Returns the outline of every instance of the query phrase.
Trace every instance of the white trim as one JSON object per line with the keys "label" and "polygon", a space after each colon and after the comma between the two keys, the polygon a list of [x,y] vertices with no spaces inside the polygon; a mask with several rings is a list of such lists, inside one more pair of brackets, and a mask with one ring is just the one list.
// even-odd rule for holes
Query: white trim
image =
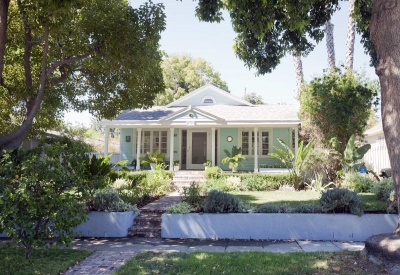
{"label": "white trim", "polygon": [[[205,111],[199,109],[191,106],[189,106],[189,107],[171,115],[159,120],[161,122],[168,122],[166,121],[175,122],[180,122],[178,121],[173,121],[173,117],[174,118],[183,114],[190,112],[190,111],[195,112],[211,120],[216,121],[223,121],[225,120],[221,118]],[[200,120],[195,120],[198,121],[202,121]]]}
{"label": "white trim", "polygon": [[105,158],[108,154],[109,133],[109,127],[105,127],[105,131],[104,133],[105,137],[104,150],[104,156]]}
{"label": "white trim", "polygon": [[[254,152],[252,144],[252,133],[254,132],[255,137],[255,141],[257,139],[257,157],[258,159],[262,159],[273,158],[268,155],[263,155],[261,145],[262,147],[262,132],[268,132],[269,144],[269,148],[268,146],[269,153],[272,152],[273,148],[273,128],[269,127],[263,127],[258,128],[258,127],[253,128],[245,127],[241,127],[243,128],[238,128],[238,147],[242,147],[242,132],[249,132],[249,154],[247,155],[242,155],[250,158],[255,157]],[[257,134],[255,133],[255,129],[258,129],[258,140],[257,138]]]}
{"label": "white trim", "polygon": [[137,128],[137,153],[136,157],[137,161],[136,169],[137,171],[140,170],[140,158],[141,144],[141,140],[142,130],[141,128]]}
{"label": "white trim", "polygon": [[[169,161],[170,165],[169,170],[172,171],[173,171],[174,155],[174,128],[170,128],[169,130],[170,142],[169,155],[170,159]],[[168,147],[167,145],[167,149],[168,151]]]}
{"label": "white trim", "polygon": [[187,129],[187,151],[188,149],[186,156],[186,169],[202,169],[204,168],[203,164],[192,164],[192,154],[193,150],[192,145],[192,134],[198,132],[202,133],[206,133],[206,160],[210,159],[211,152],[211,149],[209,145],[211,142],[210,143],[210,138],[211,134],[209,129]]}
{"label": "white trim", "polygon": [[211,89],[216,92],[239,103],[243,105],[250,106],[254,106],[254,105],[240,98],[235,96],[230,93],[219,88],[211,84],[207,84],[195,90],[173,102],[165,106],[168,107],[180,107],[178,105],[187,100],[191,98],[196,96],[202,92],[207,89]]}
{"label": "white trim", "polygon": [[[298,125],[301,121],[284,121],[286,122],[278,121],[234,121],[234,122],[223,120],[205,121],[201,121],[197,120],[195,125],[191,126],[194,127],[198,126],[200,128],[216,126],[221,127],[248,127],[252,125],[260,127],[272,127],[279,128],[294,127]],[[186,127],[186,121],[131,121],[125,120],[127,121],[113,121],[108,124],[102,124],[105,126],[112,126],[118,128],[135,128],[139,127],[146,128],[162,128],[174,126],[176,128],[182,127]]]}

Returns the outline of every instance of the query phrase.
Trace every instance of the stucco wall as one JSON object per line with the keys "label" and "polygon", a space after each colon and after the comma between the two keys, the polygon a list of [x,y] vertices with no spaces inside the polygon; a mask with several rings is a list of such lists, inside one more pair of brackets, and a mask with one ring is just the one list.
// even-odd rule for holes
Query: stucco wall
{"label": "stucco wall", "polygon": [[[127,160],[130,162],[133,160],[134,156],[133,156],[134,136],[134,130],[132,129],[127,128],[123,128],[121,129],[120,130],[120,144],[121,160]],[[126,142],[126,136],[130,136],[130,142]]]}

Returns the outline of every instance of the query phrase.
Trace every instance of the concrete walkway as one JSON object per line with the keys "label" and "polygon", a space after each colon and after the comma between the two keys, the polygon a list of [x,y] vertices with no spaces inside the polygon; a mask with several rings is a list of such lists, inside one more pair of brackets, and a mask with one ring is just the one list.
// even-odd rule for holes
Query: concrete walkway
{"label": "concrete walkway", "polygon": [[364,249],[364,242],[330,242],[308,241],[260,241],[252,240],[248,241],[234,240],[194,240],[192,239],[178,240],[155,238],[121,238],[119,239],[78,239],[73,242],[72,249],[84,249],[95,250],[96,252],[83,261],[70,268],[65,274],[111,274],[133,256],[142,251],[167,252],[237,252],[254,251],[280,253],[299,252],[337,252],[342,250],[357,251]]}

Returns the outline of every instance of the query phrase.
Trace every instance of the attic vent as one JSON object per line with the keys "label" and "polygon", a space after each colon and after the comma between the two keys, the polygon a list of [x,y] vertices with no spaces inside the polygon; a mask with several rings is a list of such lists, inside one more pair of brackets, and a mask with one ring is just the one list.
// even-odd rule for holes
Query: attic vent
{"label": "attic vent", "polygon": [[216,103],[214,98],[210,96],[205,96],[207,97],[203,97],[202,102],[204,104],[214,104]]}

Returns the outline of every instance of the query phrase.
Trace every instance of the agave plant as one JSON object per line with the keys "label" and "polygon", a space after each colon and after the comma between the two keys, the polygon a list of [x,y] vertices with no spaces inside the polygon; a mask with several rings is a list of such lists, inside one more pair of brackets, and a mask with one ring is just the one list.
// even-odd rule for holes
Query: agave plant
{"label": "agave plant", "polygon": [[226,148],[224,151],[226,155],[226,156],[222,161],[223,164],[228,163],[230,169],[231,167],[232,171],[232,172],[236,172],[238,166],[241,161],[247,159],[240,153],[242,153],[242,149],[235,146],[233,146],[231,152],[229,152]]}
{"label": "agave plant", "polygon": [[283,140],[278,138],[279,143],[283,146],[281,147],[274,146],[274,148],[277,153],[270,153],[269,155],[279,160],[289,171],[290,179],[294,186],[296,190],[298,190],[303,180],[302,173],[302,167],[308,154],[313,146],[315,139],[311,140],[305,147],[303,141],[300,142],[296,155],[292,150]]}

